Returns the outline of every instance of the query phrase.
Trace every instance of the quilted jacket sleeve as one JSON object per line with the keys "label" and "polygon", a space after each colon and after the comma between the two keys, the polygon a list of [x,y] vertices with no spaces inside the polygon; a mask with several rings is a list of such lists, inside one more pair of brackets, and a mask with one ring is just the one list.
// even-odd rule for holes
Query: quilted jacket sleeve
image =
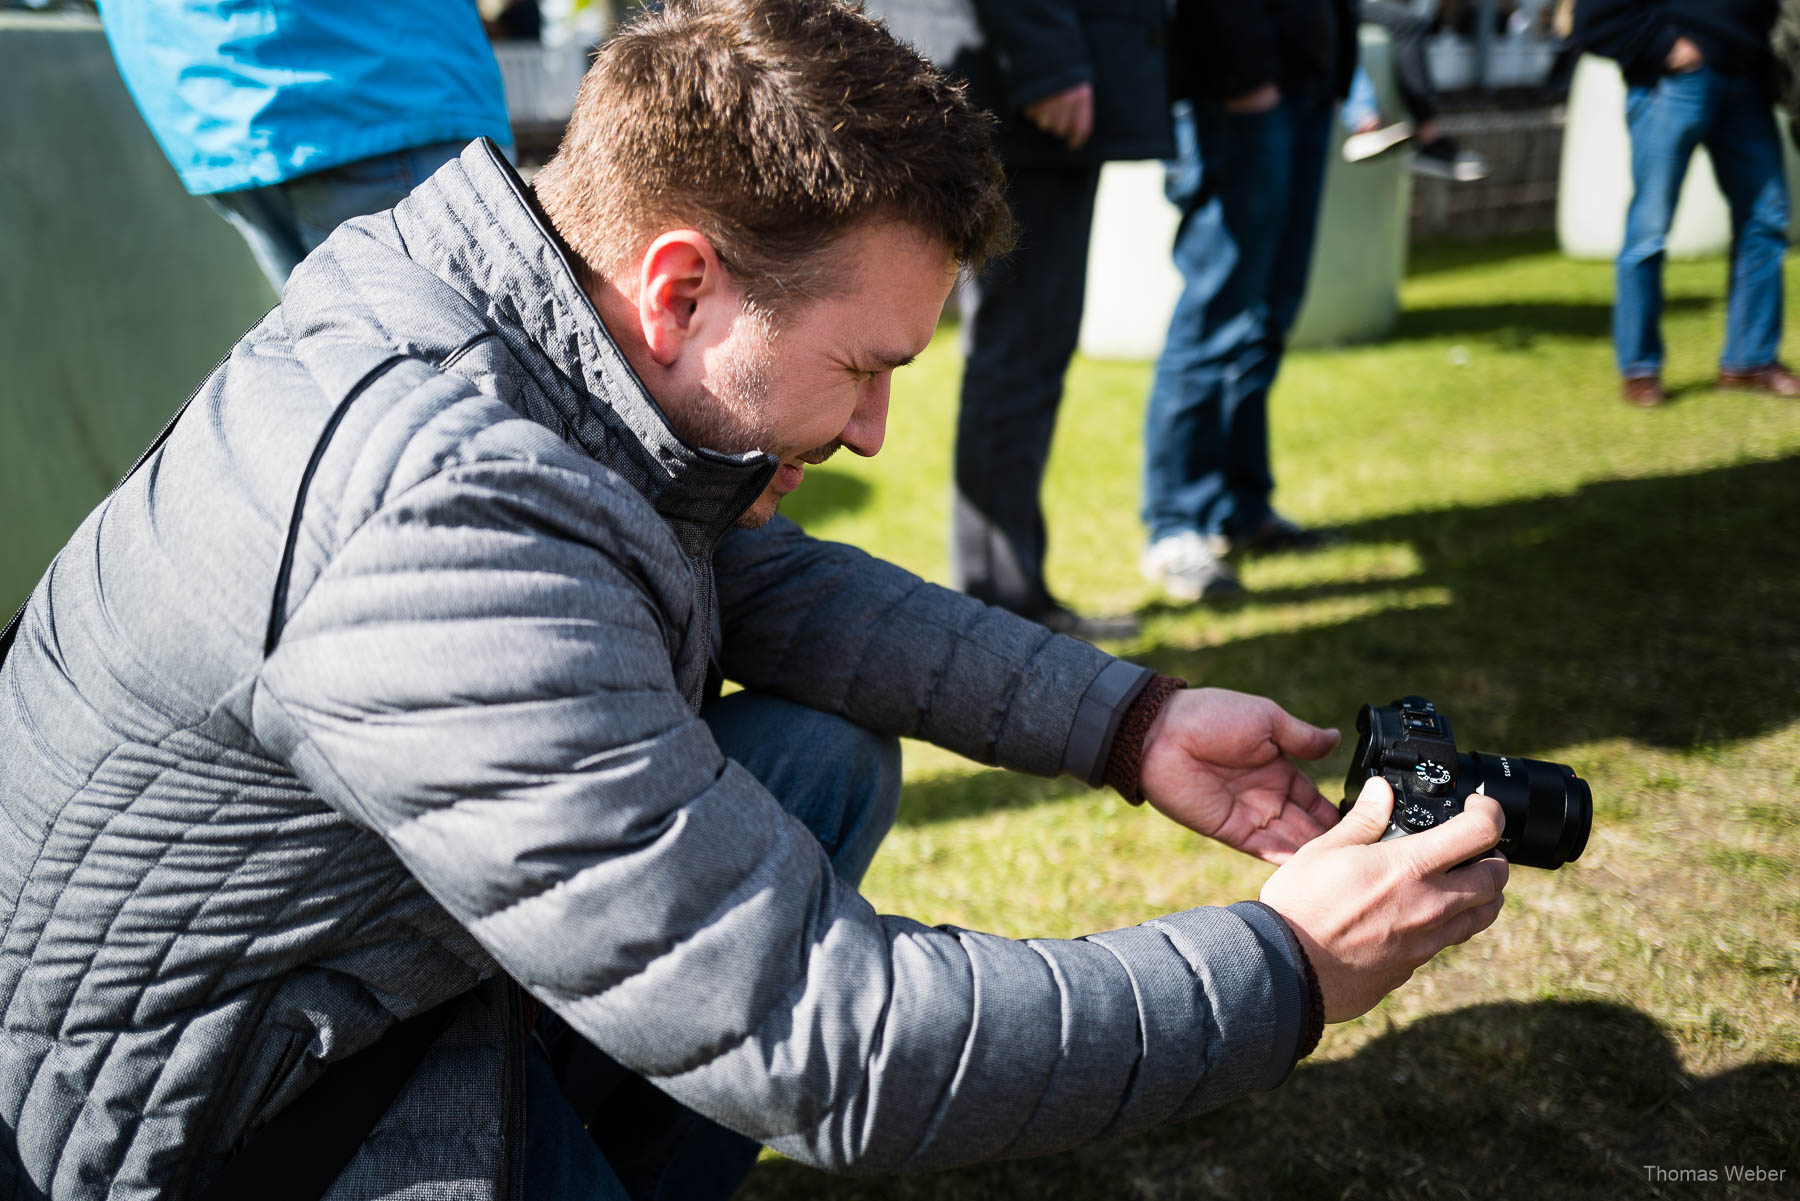
{"label": "quilted jacket sleeve", "polygon": [[407,867],[504,968],[593,1042],[685,1103],[798,1159],[833,1170],[884,1171],[1039,1153],[1182,1116],[1283,1079],[1296,1056],[1300,1007],[1298,954],[1278,917],[1255,903],[1190,911],[1086,939],[1017,941],[882,916],[834,876],[820,847],[743,769],[726,760],[677,692],[669,667],[684,603],[667,583],[684,575],[674,546],[637,497],[604,473],[541,462],[501,461],[454,465],[388,499],[339,546],[296,604],[254,698],[257,731],[320,796],[383,837]]}
{"label": "quilted jacket sleeve", "polygon": [[871,730],[933,742],[985,763],[1040,775],[1053,775],[1066,766],[1065,752],[1080,697],[1114,658],[1077,639],[1051,634],[1041,626],[922,580],[913,574],[846,545],[815,540],[781,517],[758,530],[733,532],[721,545],[714,562],[723,623],[722,663],[730,679],[848,718]]}

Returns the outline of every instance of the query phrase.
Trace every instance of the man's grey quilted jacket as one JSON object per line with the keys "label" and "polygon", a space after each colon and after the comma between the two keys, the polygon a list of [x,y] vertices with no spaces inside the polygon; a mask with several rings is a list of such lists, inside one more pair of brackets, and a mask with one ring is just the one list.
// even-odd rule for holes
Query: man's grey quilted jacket
{"label": "man's grey quilted jacket", "polygon": [[460,996],[454,1019],[330,1197],[513,1198],[519,1181],[520,984],[614,1057],[688,1105],[814,1165],[869,1173],[1039,1153],[1177,1118],[1285,1077],[1297,1052],[1301,977],[1291,934],[1260,905],[1194,910],[1088,939],[1016,941],[880,915],[834,876],[817,842],[714,744],[694,712],[714,673],[1020,771],[1092,775],[1101,740],[1072,736],[1083,697],[1138,670],[777,520],[759,532],[726,532],[773,470],[767,458],[698,452],[676,438],[614,347],[515,176],[479,142],[393,211],[348,224],[297,271],[283,300],[207,381],[163,448],[81,526],[36,590],[0,681],[0,1153],[13,1195],[62,1199],[190,1197],[243,1134],[398,1020]]}

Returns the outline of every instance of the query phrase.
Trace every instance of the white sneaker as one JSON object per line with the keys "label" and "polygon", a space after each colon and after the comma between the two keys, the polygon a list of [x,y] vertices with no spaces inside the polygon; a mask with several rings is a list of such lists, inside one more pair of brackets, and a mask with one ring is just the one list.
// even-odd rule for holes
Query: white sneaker
{"label": "white sneaker", "polygon": [[1405,142],[1414,135],[1412,124],[1402,121],[1391,124],[1349,134],[1343,143],[1342,156],[1347,163],[1357,163],[1374,158]]}
{"label": "white sneaker", "polygon": [[1233,571],[1213,550],[1207,537],[1197,531],[1184,532],[1157,540],[1148,547],[1141,559],[1140,570],[1146,579],[1159,585],[1174,599],[1195,603],[1208,596],[1218,597],[1244,592],[1243,586]]}

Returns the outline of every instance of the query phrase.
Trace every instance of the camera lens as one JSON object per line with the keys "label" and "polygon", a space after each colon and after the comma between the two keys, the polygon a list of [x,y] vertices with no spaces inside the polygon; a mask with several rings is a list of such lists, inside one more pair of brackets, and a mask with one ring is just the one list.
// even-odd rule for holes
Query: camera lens
{"label": "camera lens", "polygon": [[1498,849],[1513,863],[1552,870],[1580,857],[1590,834],[1593,809],[1591,789],[1568,765],[1482,753],[1459,755],[1459,791],[1481,791],[1501,805],[1506,826]]}

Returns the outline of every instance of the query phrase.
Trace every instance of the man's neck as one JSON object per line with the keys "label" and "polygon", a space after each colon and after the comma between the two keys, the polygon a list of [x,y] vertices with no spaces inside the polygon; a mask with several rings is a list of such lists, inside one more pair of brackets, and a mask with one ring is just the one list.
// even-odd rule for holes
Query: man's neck
{"label": "man's neck", "polygon": [[650,383],[659,370],[641,333],[635,302],[613,283],[588,269],[582,272],[584,289],[608,333],[626,358],[633,371],[645,385],[655,395]]}

